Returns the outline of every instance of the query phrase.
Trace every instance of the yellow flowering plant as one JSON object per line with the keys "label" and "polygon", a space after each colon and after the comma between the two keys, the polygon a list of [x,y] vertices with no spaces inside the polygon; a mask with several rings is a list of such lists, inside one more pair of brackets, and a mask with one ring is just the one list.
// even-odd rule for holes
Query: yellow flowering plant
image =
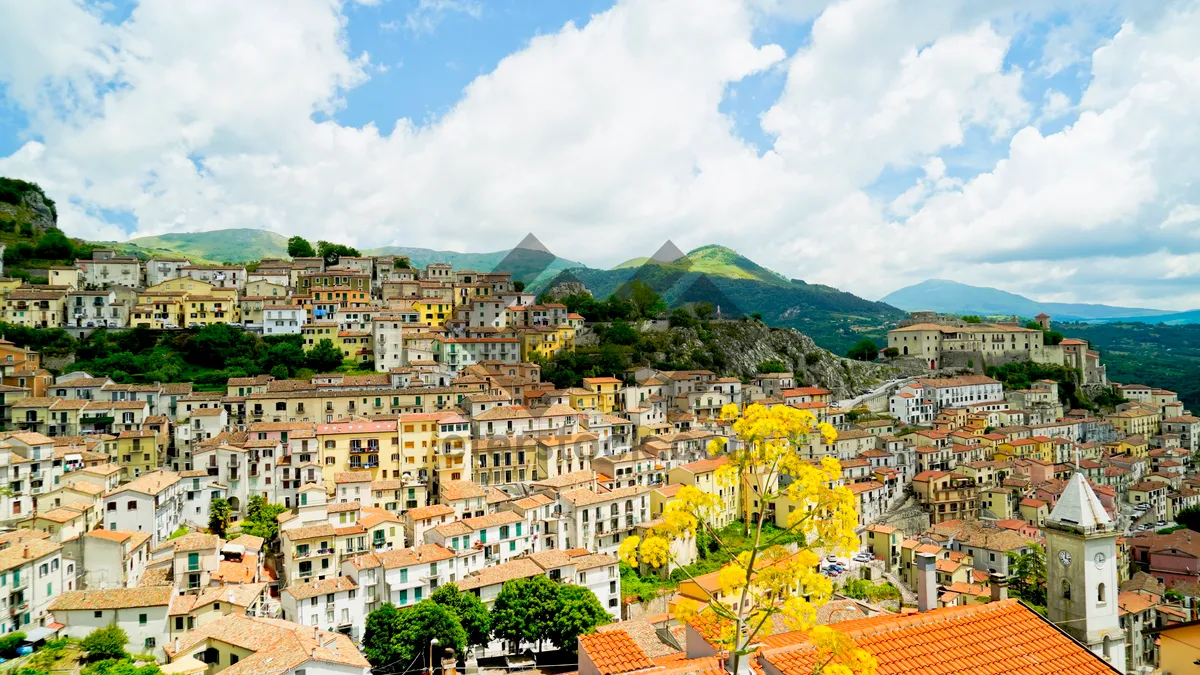
{"label": "yellow flowering plant", "polygon": [[[756,498],[762,505],[746,524],[751,530],[748,549],[733,552],[721,539],[713,521],[723,505],[722,498],[693,486],[681,486],[675,498],[665,504],[661,521],[642,538],[634,536],[623,540],[619,557],[635,568],[643,564],[657,568],[673,561],[671,543],[677,539],[694,537],[701,530],[733,559],[718,572],[718,589],[714,594],[694,583],[708,598],[703,605],[685,598],[676,603],[675,617],[686,622],[699,612],[712,612],[721,626],[717,639],[728,652],[730,672],[738,672],[738,662],[752,650],[762,630],[778,615],[788,629],[807,631],[820,656],[818,670],[827,673],[870,675],[875,671],[871,655],[816,624],[816,608],[828,601],[832,593],[832,580],[819,572],[819,557],[815,550],[850,552],[860,545],[855,530],[858,521],[853,493],[841,484],[841,466],[835,458],[825,457],[819,461],[802,459],[799,449],[819,440],[832,445],[837,433],[831,425],[818,421],[811,412],[781,405],[769,407],[754,404],[741,411],[732,404],[721,409],[722,419],[731,424],[731,438],[710,442],[708,454],[729,458],[716,472],[717,485],[728,489],[743,488],[742,500]],[[786,529],[764,531],[763,523],[771,518],[770,511],[787,505]],[[786,537],[793,541],[801,534],[803,544],[793,551],[779,543]]]}

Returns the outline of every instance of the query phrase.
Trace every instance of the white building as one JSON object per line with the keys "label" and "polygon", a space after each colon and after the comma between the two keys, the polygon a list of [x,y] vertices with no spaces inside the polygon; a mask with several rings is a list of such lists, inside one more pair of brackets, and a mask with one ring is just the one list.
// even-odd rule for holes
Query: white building
{"label": "white building", "polygon": [[157,258],[146,261],[145,266],[146,282],[148,286],[154,286],[168,280],[179,278],[181,274],[180,270],[190,265],[190,262],[183,258]]}
{"label": "white building", "polygon": [[323,580],[294,584],[283,590],[280,596],[283,613],[282,619],[293,621],[302,625],[318,627],[328,631],[347,632],[354,640],[362,637],[366,613],[363,593],[353,578],[346,576],[338,576]]}
{"label": "white building", "polygon": [[454,565],[454,552],[437,544],[427,544],[419,546],[376,553],[375,557],[383,564],[385,589],[380,593],[381,597],[401,608],[413,605],[429,597],[438,586],[456,580],[452,572]]}
{"label": "white building", "polygon": [[391,369],[407,365],[409,360],[404,344],[403,337],[406,331],[419,332],[419,313],[414,311],[399,311],[386,314],[378,314],[371,317],[371,330],[373,334],[373,345],[375,369],[380,372],[386,372]]}
{"label": "white building", "polygon": [[157,470],[140,476],[104,495],[104,522],[106,529],[145,532],[151,534],[151,546],[155,547],[166,539],[179,527],[183,501],[183,486],[177,473],[163,470]]}
{"label": "white building", "polygon": [[186,277],[211,284],[215,288],[235,288],[240,292],[244,291],[247,280],[247,273],[244,266],[202,266],[190,265],[180,268],[179,272],[181,277]]}
{"label": "white building", "polygon": [[6,617],[0,623],[0,632],[25,631],[45,624],[52,601],[67,590],[64,580],[69,578],[74,584],[74,562],[62,557],[62,547],[49,539],[46,533],[20,529],[0,535],[0,608]]}
{"label": "white building", "polygon": [[219,672],[235,664],[239,664],[238,672],[259,675],[370,675],[370,666],[348,635],[327,632],[286,621],[255,618],[232,614],[182,634],[177,645],[174,641],[164,649],[169,663],[182,663],[188,665],[208,663],[213,672]]}
{"label": "white building", "polygon": [[150,560],[150,534],[146,532],[95,529],[78,538],[74,555],[79,568],[79,590],[96,590],[136,587]]}
{"label": "white building", "polygon": [[900,387],[890,399],[890,413],[904,424],[915,424],[928,423],[944,408],[971,408],[976,411],[998,410],[1007,408],[1002,385],[998,380],[986,376],[971,375],[949,378],[919,378]]}
{"label": "white building", "polygon": [[128,637],[127,650],[133,653],[156,652],[166,643],[169,630],[168,612],[175,589],[168,586],[79,591],[65,592],[49,606],[57,621],[66,625],[61,634],[80,640],[99,628],[115,625],[122,629]]}
{"label": "white building", "polygon": [[307,311],[299,305],[281,304],[269,304],[263,306],[263,335],[296,335],[301,334],[301,328],[307,321]]}
{"label": "white building", "polygon": [[67,326],[82,327],[117,328],[126,326],[129,321],[128,305],[117,301],[115,292],[110,290],[101,291],[72,291],[67,294],[65,312]]}

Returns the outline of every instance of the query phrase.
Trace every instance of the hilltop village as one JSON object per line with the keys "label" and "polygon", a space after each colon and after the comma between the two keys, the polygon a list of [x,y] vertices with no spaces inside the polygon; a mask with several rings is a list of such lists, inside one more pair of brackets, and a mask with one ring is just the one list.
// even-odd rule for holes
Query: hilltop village
{"label": "hilltop village", "polygon": [[[230,378],[222,391],[201,391],[189,383],[124,384],[80,370],[51,374],[36,350],[1,341],[0,467],[7,489],[0,493],[0,606],[7,610],[0,633],[19,631],[33,644],[119,626],[128,648],[180,673],[368,673],[375,667],[360,650],[372,614],[387,604],[412,609],[449,584],[492,611],[507,584],[543,577],[585,591],[604,615],[557,646],[572,662],[555,671],[597,674],[717,672],[721,623],[705,612],[682,622],[671,611],[686,599],[704,604],[721,591],[720,573],[695,538],[681,541],[671,566],[634,570],[619,560],[622,540],[653,528],[685,485],[720,496],[710,524],[730,534],[760,522],[785,530],[792,505],[760,499],[751,475],[724,487],[717,476],[730,459],[709,446],[738,447],[724,410],[781,406],[806,411],[837,432],[832,438],[817,434],[790,449],[808,462],[834,457],[857,510],[857,551],[823,551],[816,567],[836,588],[816,620],[851,636],[885,666],[919,654],[933,673],[950,659],[1041,660],[1041,672],[1149,672],[1177,656],[1167,633],[1192,631],[1200,588],[1200,536],[1183,527],[1188,510],[1200,507],[1200,479],[1193,474],[1200,424],[1174,393],[1142,384],[1109,382],[1099,354],[1081,340],[1051,338],[1051,317],[988,324],[919,312],[887,335],[897,357],[927,360],[930,370],[846,402],[782,369],[743,379],[705,370],[630,369],[619,377],[586,377],[579,387],[560,389],[542,379],[540,361],[574,347],[586,319],[522,291],[507,273],[483,273],[434,264],[418,271],[400,257],[264,260],[254,267],[193,265],[184,260],[127,258],[99,249],[92,258],[50,271],[47,286],[3,281],[3,321],[31,328],[187,330],[220,322],[265,335],[301,335],[305,350],[332,348],[375,372]],[[807,632],[771,626],[748,659],[762,673],[811,673],[815,650]],[[1041,379],[1017,389],[984,373],[987,366],[1048,363],[1076,373],[1074,386],[1105,389],[1115,405],[1071,408],[1057,379]],[[536,667],[512,656],[541,650],[540,642],[485,635],[481,644],[429,667],[475,669],[499,659],[510,672]]]}

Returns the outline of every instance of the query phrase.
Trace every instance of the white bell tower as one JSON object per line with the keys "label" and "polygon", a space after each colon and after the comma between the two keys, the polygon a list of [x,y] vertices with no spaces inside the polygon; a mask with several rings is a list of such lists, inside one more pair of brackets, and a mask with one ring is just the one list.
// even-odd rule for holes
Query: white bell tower
{"label": "white bell tower", "polygon": [[1075,473],[1064,490],[1043,528],[1047,542],[1047,613],[1050,621],[1121,671],[1125,671],[1125,636],[1119,624],[1116,528],[1081,473]]}

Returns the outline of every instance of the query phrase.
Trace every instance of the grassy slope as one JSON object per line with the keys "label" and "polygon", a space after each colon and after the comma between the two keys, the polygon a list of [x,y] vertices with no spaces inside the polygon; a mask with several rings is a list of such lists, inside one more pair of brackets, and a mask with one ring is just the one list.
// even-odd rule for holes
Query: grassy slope
{"label": "grassy slope", "polygon": [[265,258],[287,257],[287,237],[268,231],[253,229],[227,229],[207,232],[168,234],[130,239],[128,243],[152,256],[177,255],[197,261],[242,263],[255,261]]}

